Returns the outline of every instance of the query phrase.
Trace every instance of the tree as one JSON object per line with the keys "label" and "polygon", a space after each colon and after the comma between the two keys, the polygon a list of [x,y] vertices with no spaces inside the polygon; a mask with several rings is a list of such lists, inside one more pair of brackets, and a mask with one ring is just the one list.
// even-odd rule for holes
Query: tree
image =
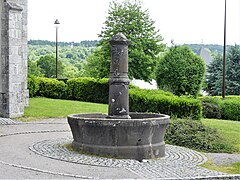
{"label": "tree", "polygon": [[37,67],[37,63],[38,62],[34,61],[28,59],[28,76],[32,76],[30,75],[41,77],[44,75],[41,73],[41,69],[38,65]]}
{"label": "tree", "polygon": [[150,19],[148,10],[142,10],[141,3],[137,0],[126,0],[122,3],[115,1],[111,1],[109,8],[108,15],[104,24],[105,25],[99,35],[101,39],[98,45],[99,48],[87,59],[86,69],[91,70],[89,73],[90,76],[99,77],[99,78],[108,77],[109,73],[110,61],[110,46],[109,42],[113,36],[119,32],[123,33],[131,43],[129,46],[129,77],[149,81],[153,78],[153,73],[155,69],[157,60],[157,55],[166,48],[162,43],[162,38],[159,34],[159,30],[155,30],[154,21]]}
{"label": "tree", "polygon": [[222,72],[223,66],[222,61],[223,63],[222,55],[218,53],[213,55],[213,60],[207,67],[206,80],[207,88],[205,89],[209,94],[210,95],[221,95],[222,89],[222,77],[223,73]]}
{"label": "tree", "polygon": [[185,46],[172,46],[169,50],[160,60],[157,69],[156,73],[156,77],[157,83],[159,88],[165,90],[172,92],[177,95],[190,95],[197,96],[197,95],[201,89],[204,80],[205,68],[205,63],[203,59],[199,56],[194,53],[189,47]]}
{"label": "tree", "polygon": [[[51,78],[56,77],[56,61],[55,57],[47,55],[46,56],[42,56],[37,62],[37,65],[41,68],[41,72],[43,73],[45,77]],[[58,74],[60,78],[62,76],[64,67],[61,61],[58,61]]]}
{"label": "tree", "polygon": [[[226,67],[226,95],[240,95],[240,47],[239,45],[235,45],[228,48],[227,52]],[[214,60],[212,62],[207,68],[206,82],[207,86],[207,90],[210,95],[221,95],[222,93],[222,68],[222,56],[223,55],[219,54],[214,56]]]}

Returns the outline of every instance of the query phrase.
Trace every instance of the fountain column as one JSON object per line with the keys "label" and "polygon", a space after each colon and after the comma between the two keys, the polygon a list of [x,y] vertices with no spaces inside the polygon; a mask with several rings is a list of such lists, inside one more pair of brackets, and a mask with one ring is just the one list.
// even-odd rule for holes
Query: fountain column
{"label": "fountain column", "polygon": [[119,119],[130,119],[129,112],[129,102],[128,87],[130,80],[129,82],[128,73],[128,48],[129,42],[127,38],[121,33],[119,33],[114,36],[113,37],[110,42],[111,46],[111,61],[110,68],[109,89],[109,101],[108,118]]}

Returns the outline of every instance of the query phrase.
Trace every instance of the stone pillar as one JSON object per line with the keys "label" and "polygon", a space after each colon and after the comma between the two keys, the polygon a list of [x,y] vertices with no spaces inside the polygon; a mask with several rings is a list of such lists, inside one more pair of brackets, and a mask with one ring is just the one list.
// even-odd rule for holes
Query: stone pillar
{"label": "stone pillar", "polygon": [[22,116],[24,113],[24,107],[28,105],[28,100],[27,79],[27,0],[0,0],[1,7],[1,35],[0,44],[1,48],[0,65],[0,116],[13,118]]}
{"label": "stone pillar", "polygon": [[111,46],[111,62],[110,69],[109,90],[109,105],[108,116],[109,118],[124,119],[128,119],[130,118],[129,113],[129,104],[128,85],[130,81],[129,82],[128,73],[128,48],[129,42],[127,38],[121,33],[118,33],[118,34],[114,36],[110,42]]}

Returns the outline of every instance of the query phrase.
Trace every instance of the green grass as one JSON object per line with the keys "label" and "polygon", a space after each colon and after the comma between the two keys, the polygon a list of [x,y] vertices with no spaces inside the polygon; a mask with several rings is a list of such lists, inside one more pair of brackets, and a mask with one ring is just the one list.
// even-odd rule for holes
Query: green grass
{"label": "green grass", "polygon": [[220,119],[202,119],[203,124],[204,124],[209,127],[214,128],[216,128],[221,136],[228,142],[233,145],[237,150],[239,154],[240,152],[240,122],[238,121],[218,120]]}
{"label": "green grass", "polygon": [[203,167],[204,167],[208,169],[217,171],[222,172],[224,172],[230,174],[240,174],[240,162],[234,163],[230,165],[223,166],[217,165],[211,162],[212,161],[208,161],[202,165],[200,166]]}
{"label": "green grass", "polygon": [[71,114],[100,112],[101,113],[107,113],[107,111],[108,105],[104,104],[100,104],[83,102],[67,100],[52,99],[44,98],[30,98],[30,106],[25,108],[25,114],[23,118],[20,118],[20,120],[27,121],[35,119],[41,119],[57,117],[66,117]]}

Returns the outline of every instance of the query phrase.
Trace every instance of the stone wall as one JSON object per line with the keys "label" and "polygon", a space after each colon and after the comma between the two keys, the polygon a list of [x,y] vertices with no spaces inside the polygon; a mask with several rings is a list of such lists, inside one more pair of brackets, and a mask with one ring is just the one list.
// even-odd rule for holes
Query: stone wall
{"label": "stone wall", "polygon": [[24,113],[24,107],[29,105],[28,104],[27,75],[27,0],[0,0],[1,5],[2,9],[1,16],[1,39],[0,43],[1,47],[0,66],[0,103],[0,116],[5,117],[21,117]]}

